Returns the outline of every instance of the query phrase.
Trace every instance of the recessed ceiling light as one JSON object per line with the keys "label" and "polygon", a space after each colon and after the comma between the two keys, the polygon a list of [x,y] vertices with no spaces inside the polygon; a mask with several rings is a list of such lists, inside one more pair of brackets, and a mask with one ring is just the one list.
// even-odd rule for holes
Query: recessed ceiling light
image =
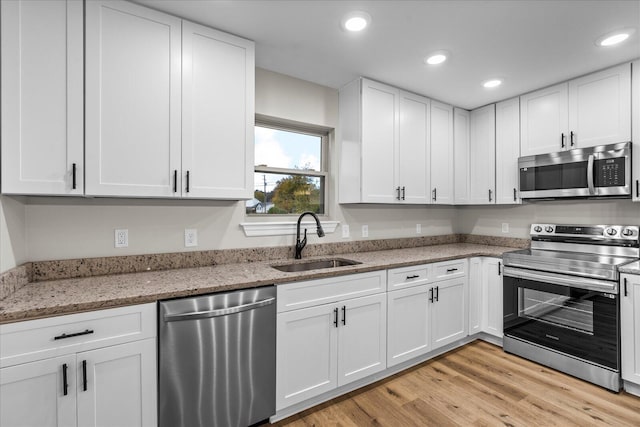
{"label": "recessed ceiling light", "polygon": [[435,65],[440,64],[444,62],[448,59],[448,53],[444,51],[439,51],[433,53],[429,56],[425,58],[424,62],[429,65]]}
{"label": "recessed ceiling light", "polygon": [[596,45],[603,47],[607,47],[616,45],[628,39],[635,31],[635,29],[624,29],[609,33],[604,35],[600,37],[596,40]]}
{"label": "recessed ceiling light", "polygon": [[355,11],[349,13],[343,18],[342,23],[342,27],[346,30],[352,32],[358,32],[364,30],[369,24],[371,20],[371,16],[367,13],[362,11]]}
{"label": "recessed ceiling light", "polygon": [[491,79],[484,82],[483,81],[483,86],[486,88],[494,88],[499,86],[502,84],[502,80],[500,79]]}

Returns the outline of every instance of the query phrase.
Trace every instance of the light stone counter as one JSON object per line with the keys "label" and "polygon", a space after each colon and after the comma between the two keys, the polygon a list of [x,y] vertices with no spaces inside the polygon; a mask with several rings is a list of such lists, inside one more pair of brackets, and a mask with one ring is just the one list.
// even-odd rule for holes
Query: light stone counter
{"label": "light stone counter", "polygon": [[630,263],[623,266],[619,267],[619,272],[621,273],[634,274],[640,275],[640,261],[636,261],[631,263]]}
{"label": "light stone counter", "polygon": [[[363,264],[303,272],[287,273],[276,270],[270,266],[293,261],[283,259],[268,261],[228,264],[190,268],[56,280],[28,283],[0,302],[0,323],[5,323],[150,302],[164,299],[276,284],[413,265],[477,256],[501,256],[504,252],[516,250],[511,247],[464,243],[438,245],[337,255],[343,258],[352,259]],[[328,256],[318,256],[304,259],[324,259]]]}

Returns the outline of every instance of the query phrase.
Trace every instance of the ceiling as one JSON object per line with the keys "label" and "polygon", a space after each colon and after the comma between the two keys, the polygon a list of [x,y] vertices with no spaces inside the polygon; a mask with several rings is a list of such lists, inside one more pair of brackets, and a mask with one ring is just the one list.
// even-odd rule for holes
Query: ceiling
{"label": "ceiling", "polygon": [[[640,0],[583,0],[411,1],[238,0],[176,0],[136,0],[136,2],[212,27],[253,40],[256,44],[256,66],[334,88],[339,88],[359,76],[364,76],[467,109],[472,109],[623,62],[640,57]],[[345,14],[355,10],[367,11],[372,17],[370,26],[361,33],[348,33],[340,29],[340,21]],[[632,26],[637,31],[625,43],[604,49],[595,45],[596,39],[607,32]],[[438,66],[428,66],[422,61],[429,53],[442,49],[450,51],[450,60]],[[505,81],[499,88],[486,89],[481,86],[482,81],[498,76]]]}

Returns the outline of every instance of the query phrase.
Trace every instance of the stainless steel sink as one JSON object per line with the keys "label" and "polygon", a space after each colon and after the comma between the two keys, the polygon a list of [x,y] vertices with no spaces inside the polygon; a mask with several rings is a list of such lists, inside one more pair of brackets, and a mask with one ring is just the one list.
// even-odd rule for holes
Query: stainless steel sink
{"label": "stainless steel sink", "polygon": [[296,272],[320,269],[333,268],[361,264],[361,262],[339,258],[333,258],[330,259],[302,261],[286,264],[276,265],[272,265],[273,268],[285,272]]}

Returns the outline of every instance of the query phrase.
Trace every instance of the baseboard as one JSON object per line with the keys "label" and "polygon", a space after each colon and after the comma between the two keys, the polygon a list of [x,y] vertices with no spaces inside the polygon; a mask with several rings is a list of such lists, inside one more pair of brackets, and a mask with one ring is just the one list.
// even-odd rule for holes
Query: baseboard
{"label": "baseboard", "polygon": [[640,385],[636,384],[630,382],[625,380],[624,382],[623,380],[623,387],[625,391],[626,392],[633,395],[640,397]]}

